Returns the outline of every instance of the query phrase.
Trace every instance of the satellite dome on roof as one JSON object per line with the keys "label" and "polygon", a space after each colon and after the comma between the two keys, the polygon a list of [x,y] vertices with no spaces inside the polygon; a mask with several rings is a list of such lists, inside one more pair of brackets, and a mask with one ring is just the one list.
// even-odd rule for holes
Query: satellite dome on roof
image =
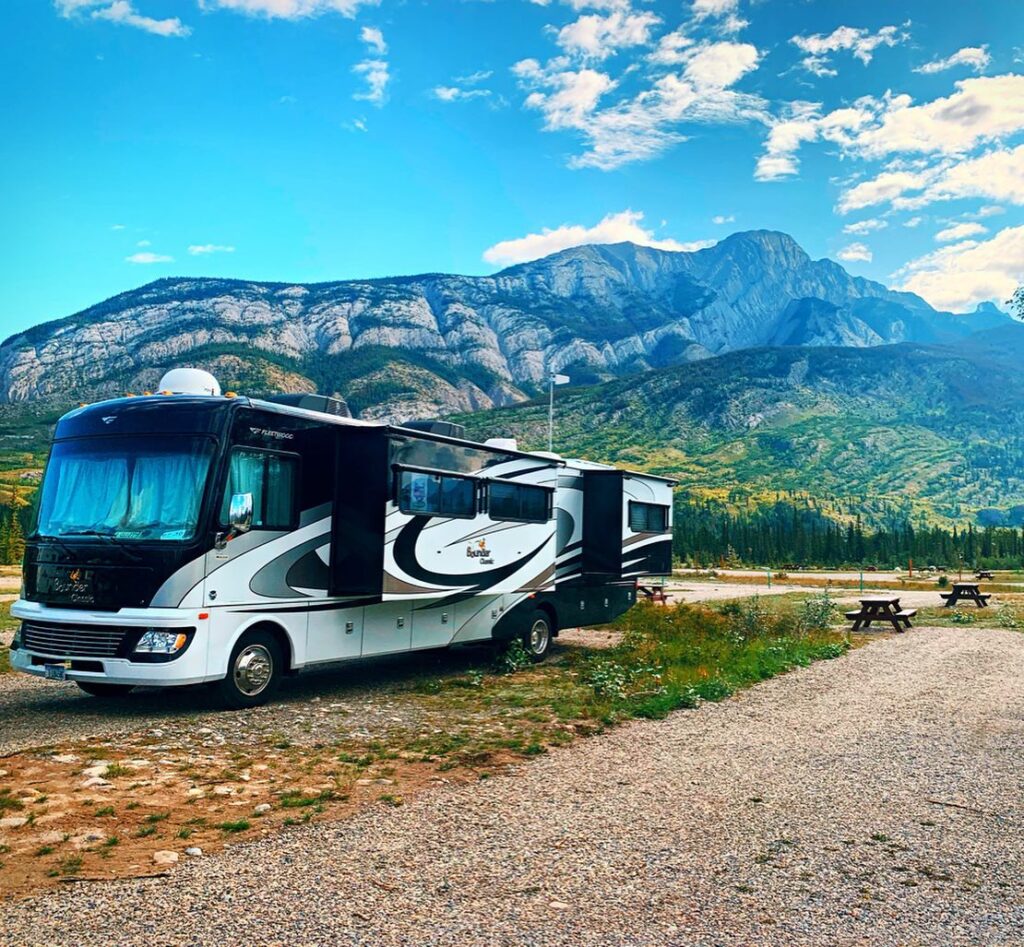
{"label": "satellite dome on roof", "polygon": [[183,394],[221,396],[221,388],[216,378],[210,373],[200,369],[190,368],[177,368],[169,371],[161,378],[158,387],[158,391]]}

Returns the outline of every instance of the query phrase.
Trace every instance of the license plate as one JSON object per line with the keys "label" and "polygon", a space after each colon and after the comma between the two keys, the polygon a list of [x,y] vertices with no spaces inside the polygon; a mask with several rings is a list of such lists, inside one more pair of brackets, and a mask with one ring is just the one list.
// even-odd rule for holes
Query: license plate
{"label": "license plate", "polygon": [[66,664],[45,664],[44,669],[45,679],[50,680],[65,681],[66,677],[67,668]]}

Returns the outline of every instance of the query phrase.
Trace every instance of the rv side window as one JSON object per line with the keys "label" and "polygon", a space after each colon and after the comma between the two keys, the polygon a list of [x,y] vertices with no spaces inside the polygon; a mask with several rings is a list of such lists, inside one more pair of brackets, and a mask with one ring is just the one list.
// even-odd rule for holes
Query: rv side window
{"label": "rv side window", "polygon": [[399,508],[404,513],[420,515],[437,515],[455,517],[473,517],[476,511],[475,496],[475,482],[469,478],[402,469],[399,475]]}
{"label": "rv side window", "polygon": [[251,493],[253,497],[253,529],[294,529],[297,523],[298,458],[267,451],[236,448],[231,453],[226,485],[220,515],[221,524],[226,524],[232,494]]}
{"label": "rv side window", "polygon": [[668,506],[634,501],[629,502],[629,527],[632,532],[640,532],[661,533],[666,531],[668,527]]}
{"label": "rv side window", "polygon": [[497,481],[493,481],[488,484],[488,511],[492,519],[531,522],[547,522],[551,515],[551,491],[541,487]]}

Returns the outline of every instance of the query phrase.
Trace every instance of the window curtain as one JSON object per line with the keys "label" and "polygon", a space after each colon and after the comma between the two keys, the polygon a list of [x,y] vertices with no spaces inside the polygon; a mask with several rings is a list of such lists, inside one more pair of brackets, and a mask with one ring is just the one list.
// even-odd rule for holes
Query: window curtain
{"label": "window curtain", "polygon": [[208,458],[201,455],[161,455],[139,456],[134,466],[128,515],[124,530],[136,530],[157,526],[169,530],[189,529],[197,522]]}
{"label": "window curtain", "polygon": [[124,458],[104,458],[86,455],[81,457],[67,457],[62,459],[56,477],[48,477],[46,502],[40,521],[49,524],[48,532],[71,532],[84,529],[104,530],[118,528],[125,514],[128,500],[128,465]]}

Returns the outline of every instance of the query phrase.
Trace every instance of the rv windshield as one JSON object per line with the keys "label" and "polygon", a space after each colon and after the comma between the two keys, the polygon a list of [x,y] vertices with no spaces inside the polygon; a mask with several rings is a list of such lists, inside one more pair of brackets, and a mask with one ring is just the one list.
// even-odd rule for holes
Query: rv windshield
{"label": "rv windshield", "polygon": [[194,535],[215,445],[204,437],[140,437],[59,441],[54,444],[43,481],[37,532],[42,537],[102,536],[117,540],[187,540]]}

